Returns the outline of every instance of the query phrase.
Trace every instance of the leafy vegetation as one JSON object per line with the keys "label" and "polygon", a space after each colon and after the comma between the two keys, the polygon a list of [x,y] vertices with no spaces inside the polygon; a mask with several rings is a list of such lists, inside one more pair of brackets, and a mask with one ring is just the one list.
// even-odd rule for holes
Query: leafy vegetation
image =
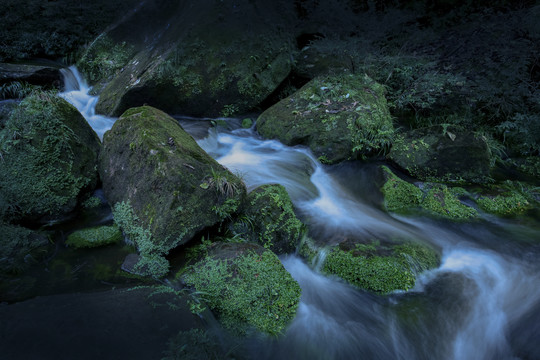
{"label": "leafy vegetation", "polygon": [[28,268],[31,262],[39,258],[39,253],[46,254],[46,250],[41,251],[48,243],[47,239],[31,230],[18,226],[6,224],[0,221],[0,232],[1,236],[0,247],[0,273],[16,274]]}

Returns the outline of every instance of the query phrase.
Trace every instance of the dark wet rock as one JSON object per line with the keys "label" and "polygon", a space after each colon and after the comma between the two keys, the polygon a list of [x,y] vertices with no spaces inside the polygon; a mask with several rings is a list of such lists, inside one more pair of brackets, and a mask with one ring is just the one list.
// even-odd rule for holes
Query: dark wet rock
{"label": "dark wet rock", "polygon": [[46,248],[48,244],[47,237],[34,231],[19,226],[7,224],[0,222],[0,273],[9,274],[17,274],[27,269],[32,264],[42,259],[47,253]]}
{"label": "dark wet rock", "polygon": [[[103,149],[100,159],[100,170],[105,196],[113,207],[115,222],[119,225],[130,240],[134,242],[141,253],[143,259],[149,260],[149,268],[165,266],[162,256],[172,249],[187,242],[199,231],[222,221],[236,211],[246,193],[244,184],[234,175],[204,152],[190,135],[185,132],[177,121],[158,109],[147,106],[128,110],[117,120],[112,129],[104,134]],[[156,275],[163,275],[165,270],[156,269]]]}
{"label": "dark wet rock", "polygon": [[28,65],[30,64],[16,64],[0,63],[0,85],[16,82],[23,82],[34,85],[61,88],[63,82],[60,70],[60,66]]}
{"label": "dark wet rock", "polygon": [[98,137],[80,113],[70,104],[52,93],[44,92],[36,92],[26,98],[11,112],[0,133],[0,152],[2,159],[0,163],[0,215],[13,220],[23,220],[43,222],[60,219],[73,211],[79,200],[94,189],[98,181],[97,162],[100,145]]}
{"label": "dark wet rock", "polygon": [[264,137],[278,139],[286,145],[295,145],[300,144],[309,146],[322,163],[335,163],[345,160],[374,155],[385,150],[390,144],[394,132],[392,121],[384,94],[384,87],[364,75],[343,74],[319,77],[309,82],[294,94],[282,100],[262,113],[257,121],[257,129]]}
{"label": "dark wet rock", "polygon": [[487,139],[482,136],[470,132],[460,127],[438,125],[407,132],[393,143],[389,158],[412,176],[422,180],[454,181],[472,183],[483,183],[489,179],[492,162],[492,155],[487,143]]}
{"label": "dark wet rock", "polygon": [[291,30],[294,17],[293,4],[285,1],[269,2],[255,2],[243,0],[232,3],[207,0],[195,2],[173,2],[161,0],[145,3],[121,22],[103,34],[93,42],[78,64],[82,70],[101,90],[97,111],[106,114],[119,115],[128,108],[148,104],[169,112],[197,116],[230,115],[250,109],[258,105],[275,90],[291,71],[294,55],[294,36]]}

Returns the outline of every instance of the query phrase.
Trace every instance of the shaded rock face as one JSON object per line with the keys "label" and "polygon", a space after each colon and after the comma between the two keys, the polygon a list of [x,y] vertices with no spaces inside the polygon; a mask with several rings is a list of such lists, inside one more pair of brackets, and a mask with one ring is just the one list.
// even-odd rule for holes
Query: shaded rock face
{"label": "shaded rock face", "polygon": [[[144,255],[151,254],[164,255],[171,249],[188,241],[196,232],[221,221],[237,209],[246,192],[244,184],[235,176],[215,161],[198,146],[193,138],[182,129],[178,122],[163,112],[151,107],[146,106],[128,110],[117,120],[112,129],[104,134],[103,149],[100,159],[100,171],[105,195],[111,205],[116,209],[115,220],[124,219],[124,223],[119,224]],[[138,224],[129,224],[135,220]]]}
{"label": "shaded rock face", "polygon": [[459,127],[435,125],[431,127],[414,130],[406,133],[400,138],[395,141],[389,154],[389,158],[412,176],[422,180],[463,181],[473,183],[482,183],[489,179],[492,160],[492,156],[485,138],[481,136],[470,133]]}
{"label": "shaded rock face", "polygon": [[47,252],[39,251],[48,245],[48,241],[46,237],[34,231],[14,225],[10,225],[0,222],[0,273],[10,274],[15,274],[23,271],[39,259]]}
{"label": "shaded rock face", "polygon": [[47,221],[59,219],[74,210],[79,200],[86,194],[94,189],[98,182],[97,161],[100,145],[98,137],[78,111],[69,103],[53,94],[45,92],[36,92],[26,98],[11,112],[0,133],[0,150],[2,156],[0,167],[0,216],[4,215],[8,220],[24,221]]}
{"label": "shaded rock face", "polygon": [[0,63],[0,85],[16,81],[21,82],[25,82],[30,84],[60,88],[62,83],[62,76],[60,72],[60,67],[35,65]]}
{"label": "shaded rock face", "polygon": [[292,203],[286,189],[281,185],[273,184],[271,185],[264,185],[253,190],[248,196],[243,209],[230,228],[233,233],[239,235],[246,240],[256,242],[278,254],[290,253],[294,252],[304,232],[304,226],[301,221],[297,218],[294,212]]}
{"label": "shaded rock face", "polygon": [[287,76],[292,68],[294,47],[294,36],[290,29],[294,15],[293,5],[285,1],[269,2],[237,1],[233,3],[205,0],[196,2],[186,1],[173,2],[161,0],[145,3],[119,24],[100,36],[88,49],[78,65],[87,76],[95,81],[101,90],[97,111],[101,113],[118,115],[130,107],[146,104],[158,107],[168,112],[197,116],[231,115],[238,111],[246,111],[260,104]]}
{"label": "shaded rock face", "polygon": [[320,77],[313,79],[294,94],[271,107],[261,114],[257,121],[257,129],[264,137],[275,138],[288,145],[304,144],[308,146],[323,163],[335,163],[360,156],[367,156],[383,151],[390,144],[394,129],[382,86],[364,75],[343,74]]}

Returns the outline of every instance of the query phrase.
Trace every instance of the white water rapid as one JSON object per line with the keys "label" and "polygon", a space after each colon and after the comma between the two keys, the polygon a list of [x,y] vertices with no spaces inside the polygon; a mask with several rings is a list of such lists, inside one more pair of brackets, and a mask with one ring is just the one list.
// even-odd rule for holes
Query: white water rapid
{"label": "white water rapid", "polygon": [[61,69],[64,79],[64,91],[59,95],[76,107],[101,139],[103,138],[103,134],[112,127],[116,119],[95,113],[95,107],[98,101],[99,97],[90,95],[91,87],[88,86],[75,66],[72,66],[67,69]]}
{"label": "white water rapid", "polygon": [[[308,224],[310,235],[332,242],[332,237],[363,234],[403,234],[429,242],[442,249],[442,263],[439,268],[423,275],[411,292],[379,296],[355,289],[334,278],[324,276],[295,255],[282,257],[283,265],[301,285],[302,296],[297,315],[284,336],[278,339],[254,339],[247,345],[250,358],[265,359],[450,359],[460,360],[523,359],[540,359],[540,266],[538,261],[540,246],[534,244],[540,237],[538,223],[531,226],[518,223],[484,220],[474,223],[453,223],[440,221],[394,217],[382,211],[376,206],[379,196],[369,165],[348,164],[331,167],[321,165],[308,150],[302,147],[287,147],[276,141],[261,139],[252,128],[230,130],[208,126],[209,121],[184,120],[180,122],[198,141],[201,147],[222,164],[242,176],[249,189],[268,183],[279,183],[286,187],[301,217]],[[100,136],[113,125],[114,119],[96,116],[93,109],[98,98],[88,95],[88,89],[74,68],[66,76],[66,92],[61,94],[77,107]]]}

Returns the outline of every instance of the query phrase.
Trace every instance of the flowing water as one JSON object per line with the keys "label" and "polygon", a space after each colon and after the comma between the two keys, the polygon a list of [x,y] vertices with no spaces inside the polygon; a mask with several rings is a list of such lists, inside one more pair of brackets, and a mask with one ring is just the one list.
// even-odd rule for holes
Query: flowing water
{"label": "flowing water", "polygon": [[[428,242],[442,250],[442,263],[439,268],[422,275],[413,291],[378,296],[352,288],[339,280],[319,273],[316,264],[307,264],[293,253],[282,258],[282,263],[302,287],[302,296],[297,315],[284,336],[278,339],[253,339],[246,345],[251,358],[266,359],[540,359],[540,266],[538,261],[540,232],[537,221],[522,225],[519,221],[502,220],[487,216],[474,223],[454,223],[437,220],[391,216],[380,209],[381,197],[377,190],[377,165],[353,163],[334,166],[323,166],[304,147],[287,147],[276,141],[261,139],[253,129],[240,129],[238,120],[226,119],[227,128],[209,126],[209,121],[181,118],[180,122],[205,150],[219,162],[242,176],[249,190],[263,184],[278,183],[286,187],[301,218],[308,224],[310,235],[322,242],[331,243],[336,237],[351,236],[383,237],[396,233]],[[77,73],[71,68],[73,84],[67,83],[64,97],[78,107],[101,137],[115,120],[93,114],[96,98],[88,95],[88,88]]]}

